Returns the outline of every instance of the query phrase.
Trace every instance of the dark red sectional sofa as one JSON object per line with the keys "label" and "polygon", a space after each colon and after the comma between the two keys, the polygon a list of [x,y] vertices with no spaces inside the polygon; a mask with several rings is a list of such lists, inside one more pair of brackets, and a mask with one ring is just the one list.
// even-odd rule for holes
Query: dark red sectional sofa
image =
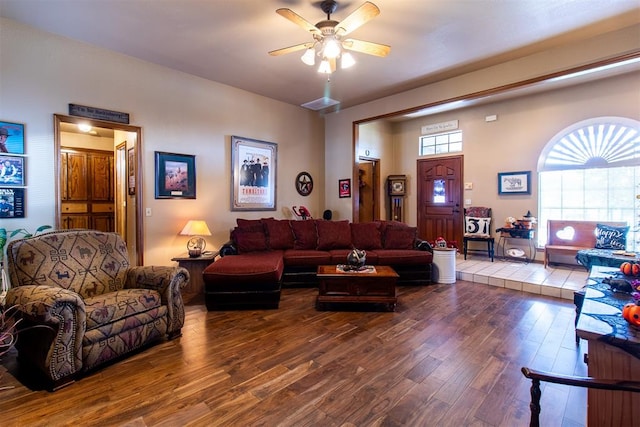
{"label": "dark red sectional sofa", "polygon": [[366,250],[366,264],[371,265],[390,265],[399,275],[398,284],[431,284],[432,249],[428,242],[417,239],[417,228],[396,221],[379,221],[363,223],[351,223],[347,221],[306,220],[301,221],[266,218],[258,220],[237,219],[237,226],[231,231],[231,239],[221,249],[221,258],[206,268],[203,273],[205,285],[205,301],[208,310],[255,308],[278,308],[282,286],[317,286],[316,266],[326,264],[344,264],[348,253],[354,248]]}

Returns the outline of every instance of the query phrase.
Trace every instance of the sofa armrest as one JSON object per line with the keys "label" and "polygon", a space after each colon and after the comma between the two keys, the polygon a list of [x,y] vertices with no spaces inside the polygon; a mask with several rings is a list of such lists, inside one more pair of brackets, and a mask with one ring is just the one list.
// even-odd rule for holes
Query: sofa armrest
{"label": "sofa armrest", "polygon": [[185,268],[179,267],[157,266],[139,266],[128,269],[125,288],[130,289],[140,288],[157,290],[160,294],[162,303],[168,307],[168,334],[170,337],[178,334],[184,323],[184,304],[182,299],[181,288],[185,287],[190,278],[189,273]]}
{"label": "sofa armrest", "polygon": [[433,253],[433,249],[429,242],[425,240],[420,240],[419,238],[416,242],[416,247],[418,250],[427,251]]}
{"label": "sofa armrest", "polygon": [[222,245],[219,251],[220,256],[223,257],[227,255],[236,255],[238,254],[238,250],[234,243],[232,241],[228,241]]}
{"label": "sofa armrest", "polygon": [[81,296],[74,292],[63,288],[38,285],[26,285],[13,288],[8,291],[6,301],[6,307],[14,306],[19,310],[22,321],[18,328],[19,338],[17,344],[21,354],[41,369],[50,380],[55,382],[74,374],[82,369],[82,339],[85,335],[86,325],[86,313],[84,301]]}

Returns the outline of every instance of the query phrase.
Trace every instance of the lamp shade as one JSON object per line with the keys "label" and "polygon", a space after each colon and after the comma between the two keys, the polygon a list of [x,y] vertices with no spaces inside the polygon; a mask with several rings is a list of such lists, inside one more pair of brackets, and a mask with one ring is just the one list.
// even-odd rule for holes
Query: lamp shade
{"label": "lamp shade", "polygon": [[179,234],[189,236],[211,236],[211,233],[205,221],[203,220],[189,220],[182,230]]}

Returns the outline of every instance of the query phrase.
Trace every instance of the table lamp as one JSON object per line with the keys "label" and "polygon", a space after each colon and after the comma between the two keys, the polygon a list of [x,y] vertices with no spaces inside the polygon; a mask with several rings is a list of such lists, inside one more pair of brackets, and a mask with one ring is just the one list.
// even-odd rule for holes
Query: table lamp
{"label": "table lamp", "polygon": [[205,221],[203,220],[189,220],[182,230],[178,235],[193,236],[187,243],[187,247],[189,256],[194,258],[202,255],[206,246],[206,241],[202,236],[211,236],[211,233]]}

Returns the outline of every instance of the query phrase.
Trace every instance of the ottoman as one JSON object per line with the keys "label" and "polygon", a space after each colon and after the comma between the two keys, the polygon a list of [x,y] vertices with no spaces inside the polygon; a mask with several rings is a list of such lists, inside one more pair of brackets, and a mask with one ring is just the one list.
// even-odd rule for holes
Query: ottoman
{"label": "ottoman", "polygon": [[284,267],[282,251],[266,251],[264,252],[253,252],[249,254],[228,255],[209,265],[203,272],[205,299],[207,310],[263,309],[278,309],[281,291],[281,281]]}

